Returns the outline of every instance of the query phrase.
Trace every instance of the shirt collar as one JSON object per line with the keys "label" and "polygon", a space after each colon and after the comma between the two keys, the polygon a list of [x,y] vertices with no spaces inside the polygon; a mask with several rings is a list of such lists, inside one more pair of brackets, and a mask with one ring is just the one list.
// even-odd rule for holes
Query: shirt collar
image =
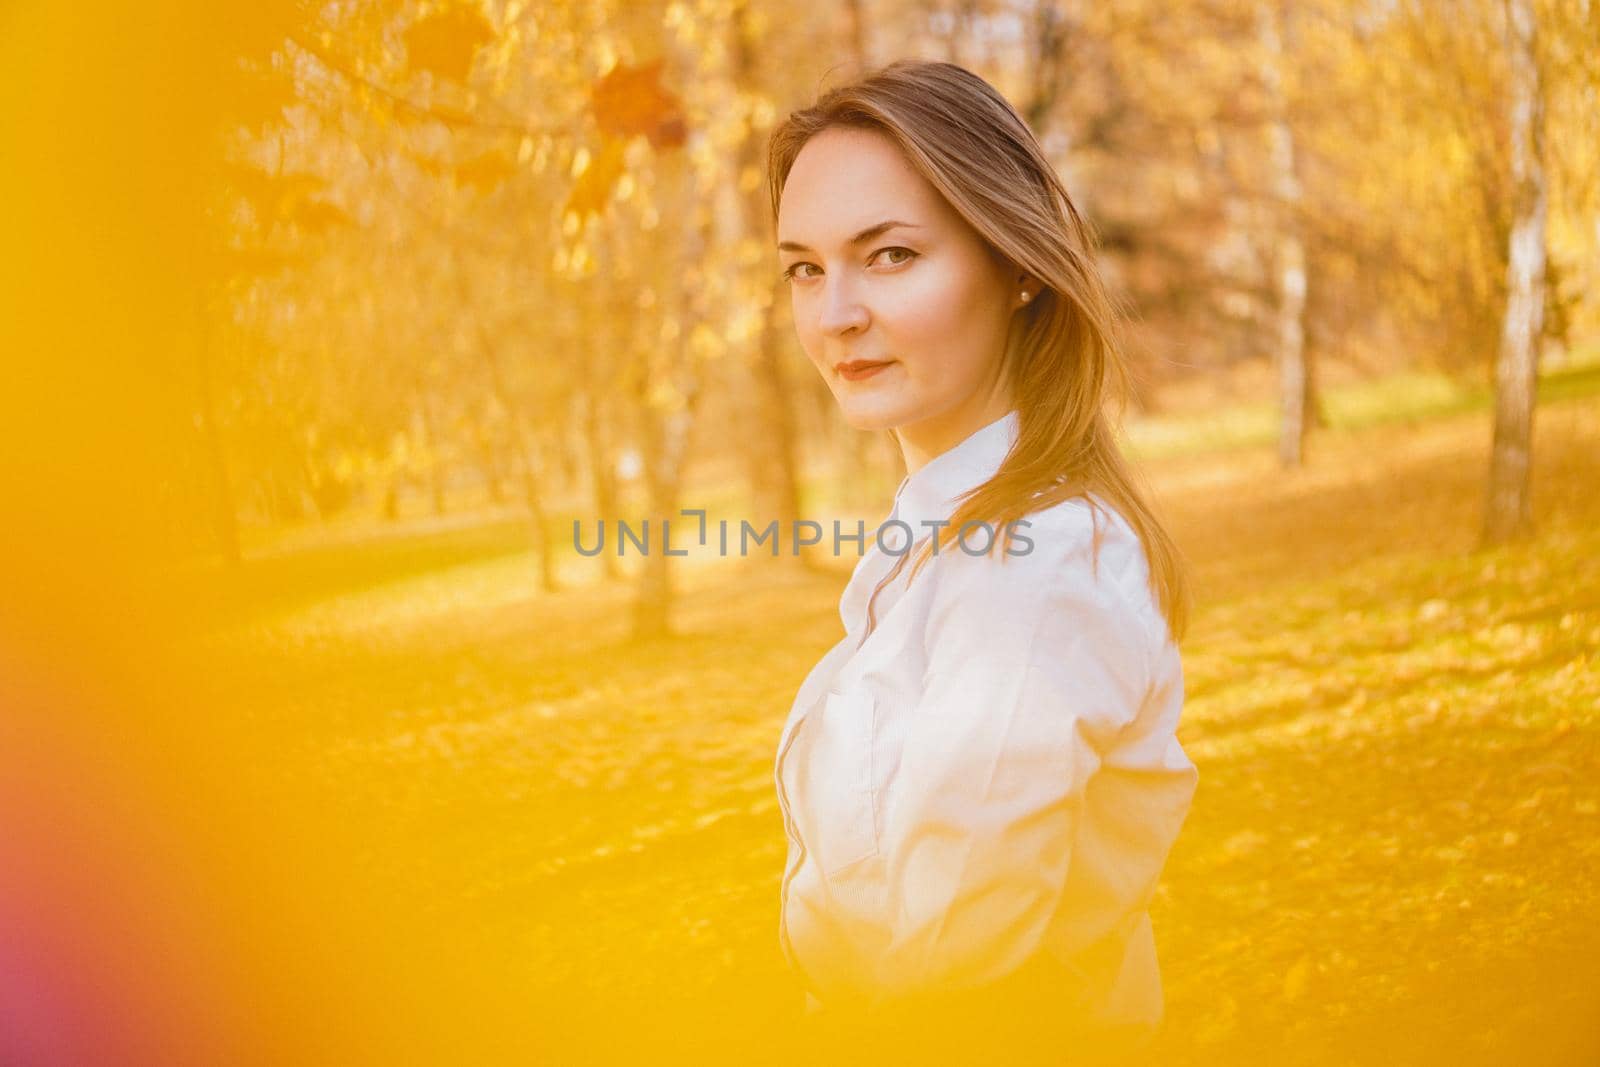
{"label": "shirt collar", "polygon": [[[892,517],[911,525],[913,543],[931,535],[934,530],[921,524],[949,519],[963,495],[983,484],[996,474],[1018,436],[1019,412],[1013,410],[971,434],[957,445],[933,458],[915,473],[904,477],[896,493]],[[941,530],[941,544],[950,536]]]}

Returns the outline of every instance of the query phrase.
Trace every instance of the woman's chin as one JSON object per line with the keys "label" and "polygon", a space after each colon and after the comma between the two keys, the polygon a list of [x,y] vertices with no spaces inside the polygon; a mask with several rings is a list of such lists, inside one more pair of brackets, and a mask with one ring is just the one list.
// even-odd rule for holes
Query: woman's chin
{"label": "woman's chin", "polygon": [[864,431],[888,430],[905,423],[914,408],[901,398],[885,395],[880,396],[850,395],[851,384],[846,383],[844,392],[836,397],[843,420],[854,429]]}
{"label": "woman's chin", "polygon": [[861,431],[877,431],[891,429],[901,423],[895,412],[876,409],[854,409],[842,405],[841,409],[844,420],[851,428]]}

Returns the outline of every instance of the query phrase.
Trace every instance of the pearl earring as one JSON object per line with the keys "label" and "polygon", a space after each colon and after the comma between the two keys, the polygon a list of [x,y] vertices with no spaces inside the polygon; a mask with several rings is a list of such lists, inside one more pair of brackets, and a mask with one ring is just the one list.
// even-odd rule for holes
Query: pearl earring
{"label": "pearl earring", "polygon": [[1021,298],[1024,303],[1028,302],[1031,298],[1033,294],[1027,291],[1021,291]]}

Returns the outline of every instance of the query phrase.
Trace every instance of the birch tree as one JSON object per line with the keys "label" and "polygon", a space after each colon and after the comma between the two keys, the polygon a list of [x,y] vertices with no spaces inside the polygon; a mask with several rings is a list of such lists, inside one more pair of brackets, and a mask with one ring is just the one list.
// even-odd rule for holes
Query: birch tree
{"label": "birch tree", "polygon": [[1545,302],[1547,189],[1544,166],[1544,115],[1535,12],[1532,0],[1505,0],[1505,39],[1509,71],[1508,98],[1512,192],[1512,214],[1508,251],[1505,311],[1494,371],[1495,391],[1494,429],[1483,540],[1490,545],[1526,535],[1531,529],[1530,487],[1537,366]]}
{"label": "birch tree", "polygon": [[1285,98],[1285,12],[1276,0],[1268,0],[1257,7],[1257,23],[1262,52],[1261,75],[1266,97],[1270,204],[1274,223],[1270,259],[1273,293],[1270,321],[1279,381],[1280,422],[1278,456],[1282,466],[1291,468],[1301,466],[1308,427],[1309,368],[1306,356],[1305,319],[1307,284],[1306,255],[1299,222],[1301,187],[1297,166],[1296,139]]}

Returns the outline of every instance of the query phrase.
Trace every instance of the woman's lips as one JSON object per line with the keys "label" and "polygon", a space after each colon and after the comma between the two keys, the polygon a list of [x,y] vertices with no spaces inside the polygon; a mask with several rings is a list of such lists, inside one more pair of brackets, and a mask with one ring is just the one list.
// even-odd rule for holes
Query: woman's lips
{"label": "woman's lips", "polygon": [[849,361],[836,364],[835,369],[840,376],[850,381],[857,381],[870,377],[890,365],[895,361]]}

